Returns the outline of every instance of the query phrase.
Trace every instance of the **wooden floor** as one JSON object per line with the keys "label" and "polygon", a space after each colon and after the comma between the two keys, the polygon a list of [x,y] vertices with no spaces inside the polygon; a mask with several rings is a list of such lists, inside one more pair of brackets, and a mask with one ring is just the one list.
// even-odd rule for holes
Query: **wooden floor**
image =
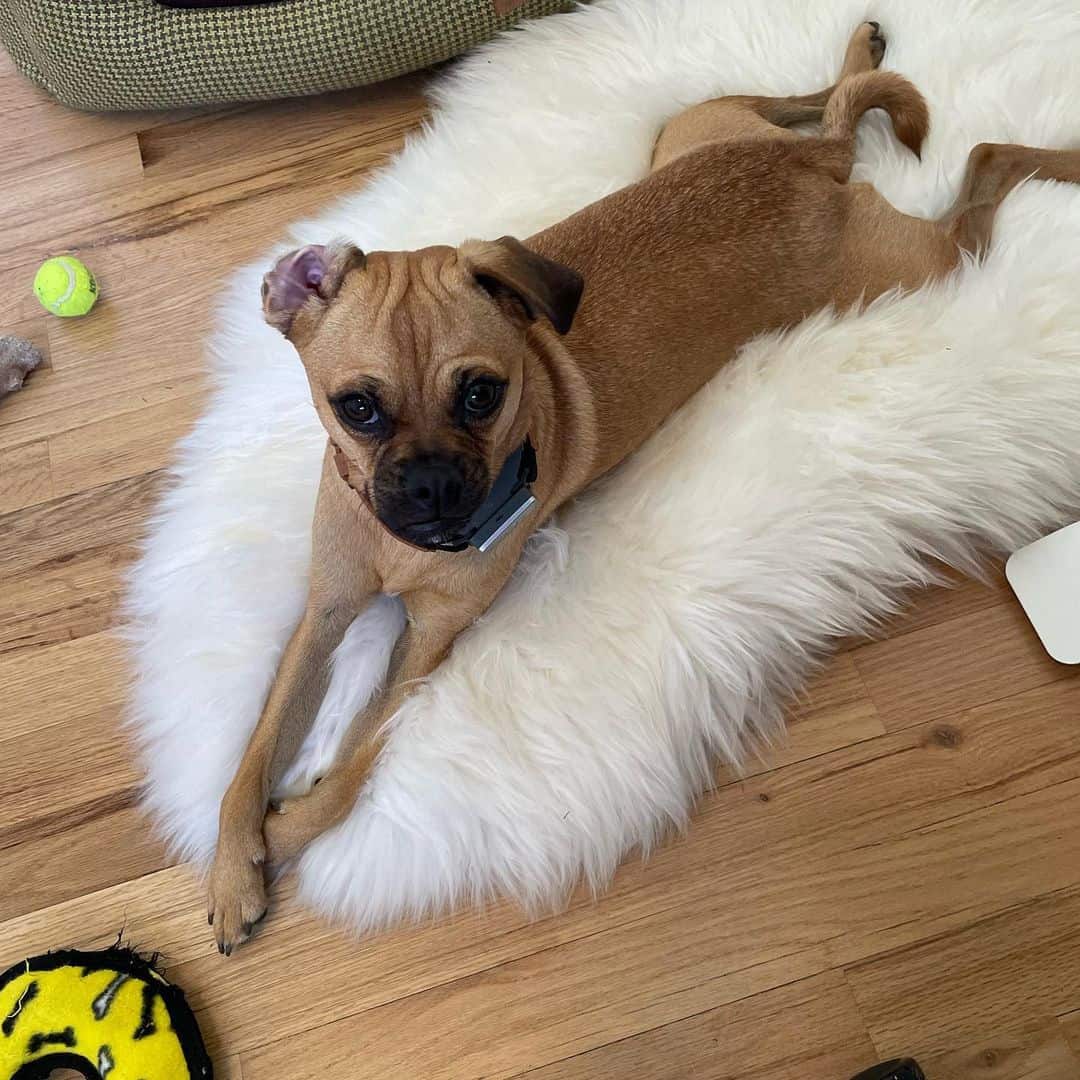
{"label": "wooden floor", "polygon": [[[386,158],[423,114],[419,79],[312,101],[205,113],[100,117],[71,114],[25,86],[4,57],[0,62],[0,332],[26,335],[46,350],[49,365],[0,406],[0,968],[49,947],[104,947],[118,935],[161,954],[169,976],[187,988],[222,1077],[247,1080],[470,1077],[843,1079],[885,1056],[916,1054],[932,1080],[1062,1080],[1080,1073],[1080,679],[1045,656],[1001,580],[923,595],[882,641],[841,654],[794,712],[791,743],[751,778],[724,777],[684,840],[622,870],[609,896],[577,899],[566,914],[531,925],[508,906],[356,943],[301,913],[285,887],[258,941],[226,961],[213,948],[200,885],[153,840],[136,807],[139,779],[119,729],[126,675],[114,628],[123,580],[174,441],[196,416],[203,394],[199,349],[222,279],[269,244],[285,224],[358,185],[363,171]],[[41,313],[29,289],[37,261],[72,248],[100,275],[104,298],[89,318],[65,321]]]}

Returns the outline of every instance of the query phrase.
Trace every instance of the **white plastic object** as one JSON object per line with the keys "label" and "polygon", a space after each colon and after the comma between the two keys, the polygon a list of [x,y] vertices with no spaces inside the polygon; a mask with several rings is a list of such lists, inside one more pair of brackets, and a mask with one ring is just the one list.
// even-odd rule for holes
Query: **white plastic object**
{"label": "white plastic object", "polygon": [[1006,577],[1044,646],[1051,657],[1063,664],[1080,664],[1080,521],[1030,544],[1010,556],[1005,565]]}

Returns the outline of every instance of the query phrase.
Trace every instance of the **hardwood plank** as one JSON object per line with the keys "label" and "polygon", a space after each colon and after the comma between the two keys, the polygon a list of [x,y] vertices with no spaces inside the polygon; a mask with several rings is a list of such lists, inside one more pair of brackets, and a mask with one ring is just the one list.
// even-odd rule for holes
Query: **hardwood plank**
{"label": "hardwood plank", "polygon": [[1080,1009],[1058,1017],[1058,1023],[1065,1039],[1072,1049],[1076,1056],[1080,1061]]}
{"label": "hardwood plank", "polygon": [[[845,709],[854,704],[869,702],[867,692],[850,652],[843,652],[831,658],[799,697],[789,706],[789,718],[796,720],[805,717]],[[879,728],[877,734],[883,734],[885,729]]]}
{"label": "hardwood plank", "polygon": [[[400,999],[414,1000],[419,991],[446,986],[456,980],[474,980],[478,1006],[487,994],[481,987],[514,980],[508,966],[546,955],[548,965],[530,975],[538,986],[560,974],[567,984],[575,983],[576,951],[605,933],[605,954],[626,953],[626,942],[638,935],[634,928],[619,932],[618,911],[597,911],[588,903],[578,904],[574,917],[552,918],[531,925],[520,913],[503,904],[487,914],[466,914],[430,927],[401,929],[371,941],[342,945],[335,931],[310,925],[279,926],[275,915],[260,934],[257,949],[239,951],[226,965],[215,955],[185,963],[174,973],[191,991],[192,1001],[231,1033],[228,1048],[245,1053],[263,1044],[365,1011],[365,1016]],[[666,1006],[673,1017],[694,1011],[694,993],[721,995],[709,1001],[729,1000],[820,971],[820,954],[809,948],[786,954],[774,939],[761,946],[735,943],[721,974],[715,958],[724,954],[715,940],[702,940],[685,978],[686,993],[672,992]],[[662,953],[682,950],[679,914],[661,912],[649,927],[656,944],[636,962],[650,974]],[[603,962],[593,993],[623,982]],[[553,996],[561,1000],[567,987],[551,985]],[[701,969],[709,968],[711,980],[702,988]],[[646,998],[650,993],[638,979],[638,992]],[[714,930],[715,937],[726,936],[722,925]],[[746,963],[747,955],[760,958],[761,963]],[[552,947],[564,942],[571,952]]]}
{"label": "hardwood plank", "polygon": [[948,715],[990,701],[1076,675],[1077,671],[1056,663],[1046,653],[1018,604],[1012,601],[888,640],[867,645],[855,651],[854,660],[886,729],[894,730]]}
{"label": "hardwood plank", "polygon": [[[840,890],[833,901],[843,905],[849,917],[844,935],[827,943],[832,963],[845,963],[960,926],[987,912],[998,910],[1077,882],[1080,857],[1071,837],[1059,829],[1060,816],[1078,813],[1080,762],[1068,720],[1080,711],[1080,683],[1069,680],[974,710],[952,723],[928,725],[914,732],[918,739],[909,752],[881,760],[863,774],[839,772],[879,804],[892,828],[853,831],[850,845],[824,868],[832,881],[867,881],[866,900],[854,903]],[[935,774],[940,796],[922,785]]]}
{"label": "hardwood plank", "polygon": [[[79,371],[74,381],[67,372],[61,374],[48,369],[34,373],[33,393],[20,394],[11,399],[0,424],[0,453],[5,446],[60,434],[191,395],[204,389],[205,381],[201,370],[190,375],[141,385],[124,383],[114,386],[89,377],[89,372]],[[82,385],[81,394],[75,387]]]}
{"label": "hardwood plank", "polygon": [[[504,1076],[635,1033],[693,1012],[749,996],[819,971],[820,957],[811,950],[713,978],[709,972],[709,961],[686,940],[675,920],[662,929],[653,922],[639,935],[635,927],[594,935],[559,949],[534,953],[528,957],[277,1042],[241,1054],[245,1077],[252,1080],[288,1075],[294,1080],[340,1075],[355,1077],[422,1076],[431,1080],[479,1075]],[[707,922],[698,928],[708,935]]]}
{"label": "hardwood plank", "polygon": [[36,502],[46,501],[54,496],[48,443],[45,439],[0,451],[0,514],[20,509]]}
{"label": "hardwood plank", "polygon": [[[4,705],[0,718],[0,746],[15,750],[24,744],[11,741],[27,739],[48,726],[77,724],[89,717],[120,714],[126,698],[128,682],[124,649],[118,637],[110,632],[103,632],[47,646],[8,654],[0,653],[0,685],[3,689]],[[0,755],[0,771],[5,764]],[[5,794],[0,786],[0,801]]]}
{"label": "hardwood plank", "polygon": [[[43,711],[44,725],[0,742],[0,851],[64,830],[71,821],[83,820],[101,807],[121,807],[130,804],[137,794],[141,777],[125,732],[118,725],[118,708],[110,707],[72,719],[50,708]],[[72,783],[73,766],[78,771],[78,783]]]}
{"label": "hardwood plank", "polygon": [[1080,1077],[1080,1064],[1069,1047],[1059,1027],[1052,1021],[1030,1025],[1009,1031],[988,1032],[983,1039],[948,1052],[920,1058],[920,1064],[927,1076],[937,1080],[1063,1080]]}
{"label": "hardwood plank", "polygon": [[160,469],[172,461],[176,441],[188,431],[201,410],[204,396],[200,393],[102,420],[60,434],[49,440],[54,490],[57,495],[75,494],[108,483],[137,476]]}
{"label": "hardwood plank", "polygon": [[874,1042],[883,1054],[948,1055],[955,1047],[992,1038],[1023,1023],[1037,1024],[1080,1004],[1080,889],[1074,887],[977,921],[969,927],[848,968],[846,973]]}
{"label": "hardwood plank", "polygon": [[[172,862],[159,841],[151,836],[146,818],[134,807],[135,792],[116,792],[91,804],[49,830],[43,830],[32,843],[22,843],[4,850],[0,863],[0,922],[170,866]],[[68,763],[73,782],[77,783],[77,762]]]}
{"label": "hardwood plank", "polygon": [[1004,574],[1004,562],[998,558],[988,562],[985,581],[975,580],[948,568],[941,568],[941,572],[948,584],[915,591],[910,594],[905,610],[888,621],[885,626],[885,637],[894,638],[966,615],[986,610],[1011,600],[1013,595]]}
{"label": "hardwood plank", "polygon": [[[1080,843],[1061,844],[1057,814],[1067,817],[1080,813],[1080,780],[1042,791],[867,849],[857,849],[826,861],[821,872],[830,878],[820,887],[819,904],[832,894],[837,902],[849,904],[842,919],[843,933],[827,944],[830,963],[842,963],[859,956],[869,956],[969,924],[973,919],[1015,903],[1024,903],[1053,889],[1071,886],[1080,881]],[[857,894],[858,880],[874,900],[870,903]],[[1013,851],[1013,847],[1029,845],[1027,851]]]}
{"label": "hardwood plank", "polygon": [[[114,942],[122,930],[124,940],[138,943],[159,953],[162,969],[171,977],[186,961],[210,955],[223,971],[230,968],[218,955],[211,935],[206,932],[204,885],[187,865],[174,865],[31,910],[0,923],[0,952],[4,955],[35,954],[63,944],[82,949],[101,949]],[[285,926],[302,925],[312,928],[313,919],[296,905],[292,883],[276,889],[274,895],[279,916],[276,932],[280,934]],[[334,944],[344,945],[344,938]]]}
{"label": "hardwood plank", "polygon": [[[0,517],[0,578],[4,582],[3,603],[0,607],[0,654],[58,643],[101,631],[111,625],[122,589],[122,572],[133,556],[158,485],[158,478],[152,474],[124,480]],[[85,677],[92,681],[98,676],[89,671]]]}
{"label": "hardwood plank", "polygon": [[215,1077],[219,1077],[223,1080],[243,1080],[242,1064],[239,1055],[234,1055],[218,1061],[215,1068]]}
{"label": "hardwood plank", "polygon": [[[32,184],[20,182],[26,166],[21,162],[0,158],[0,186],[5,192],[5,237],[17,237],[32,229],[36,222],[51,220],[53,231],[57,221],[69,221],[75,206],[85,206],[96,198],[121,189],[137,187],[144,176],[138,137],[132,132],[112,139],[57,153],[36,162]],[[48,254],[59,254],[63,245],[48,249]]]}
{"label": "hardwood plank", "polygon": [[162,112],[95,113],[74,111],[62,105],[19,73],[6,53],[0,48],[0,98],[3,102],[6,122],[0,130],[0,156],[11,173],[32,179],[38,162],[53,156],[149,129],[155,126],[179,121],[208,110],[187,109]]}
{"label": "hardwood plank", "polygon": [[842,1079],[876,1063],[876,1053],[861,1022],[853,996],[839,973],[831,972],[753,996],[523,1074],[534,1080],[645,1080],[723,1080],[734,1077],[758,1080],[807,1080],[814,1077]]}
{"label": "hardwood plank", "polygon": [[850,653],[843,653],[833,658],[802,696],[789,707],[786,740],[763,751],[758,766],[747,771],[746,775],[793,763],[884,734],[885,729],[867,692]]}
{"label": "hardwood plank", "polygon": [[[182,193],[202,192],[242,179],[248,179],[288,164],[303,164],[334,156],[358,146],[373,150],[372,164],[379,164],[428,109],[423,93],[428,78],[422,74],[406,76],[384,83],[308,98],[283,100],[256,106],[244,106],[156,126],[139,133],[139,143],[147,181],[161,185],[161,191],[174,198]],[[234,151],[239,140],[246,146],[242,156]]]}
{"label": "hardwood plank", "polygon": [[[0,264],[0,326],[8,333],[17,333],[16,327],[31,321],[46,314],[33,292],[33,280],[37,269],[43,257],[34,251],[26,253],[23,259]],[[17,395],[5,400],[4,413],[8,412],[13,402],[20,399]],[[4,239],[5,233],[0,222],[0,243]],[[53,320],[59,317],[47,316]]]}
{"label": "hardwood plank", "polygon": [[[48,325],[54,367],[65,375],[36,381],[5,405],[0,441],[26,441],[39,433],[68,437],[71,428],[112,419],[147,405],[194,396],[205,387],[205,341],[224,282],[239,264],[261,255],[291,220],[317,210],[309,190],[285,188],[256,199],[250,191],[238,192],[234,202],[211,214],[194,215],[165,232],[149,230],[124,242],[117,238],[78,253],[98,276],[102,298],[89,316],[78,319],[52,319]],[[16,273],[0,273],[0,318],[4,317],[3,283],[10,279],[12,292],[8,299],[11,316],[24,321],[40,310],[28,289],[33,263]],[[346,173],[320,188],[319,198],[331,199],[356,186],[355,174]],[[14,422],[20,426],[8,436],[3,427]]]}
{"label": "hardwood plank", "polygon": [[[140,184],[86,192],[75,179],[55,190],[50,206],[41,205],[12,221],[5,230],[5,249],[0,255],[0,269],[40,260],[40,252],[101,247],[174,230],[236,202],[298,186],[309,191],[351,177],[384,162],[428,111],[419,92],[423,79],[409,77],[378,87],[202,117],[143,132],[137,151],[147,162]],[[97,146],[72,153],[87,155],[104,153]],[[243,139],[248,152],[235,154],[238,137]]]}
{"label": "hardwood plank", "polygon": [[[684,872],[714,889],[734,932],[762,934],[761,928],[742,923],[745,905],[753,905],[769,922],[766,934],[797,927],[807,940],[824,942],[832,964],[844,963],[905,944],[1079,880],[1080,850],[1057,823],[1080,810],[1080,765],[1069,721],[1080,709],[1080,684],[1069,682],[1033,691],[1017,699],[977,710],[949,724],[925,725],[748,780],[740,787],[722,790],[695,827],[681,861]],[[716,839],[700,839],[705,851],[722,849],[724,862],[714,869],[692,857],[702,830]]]}

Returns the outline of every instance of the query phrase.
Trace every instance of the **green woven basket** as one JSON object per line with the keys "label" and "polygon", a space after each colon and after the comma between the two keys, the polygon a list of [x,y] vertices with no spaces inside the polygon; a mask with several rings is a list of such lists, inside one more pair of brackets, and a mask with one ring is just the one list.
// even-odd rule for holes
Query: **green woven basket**
{"label": "green woven basket", "polygon": [[485,40],[523,18],[570,9],[574,0],[528,0],[509,15],[496,15],[493,0],[286,0],[277,4],[215,9],[171,9],[149,0],[0,0],[0,37],[20,71],[67,105],[88,110],[158,109],[311,94],[375,82],[440,62]]}

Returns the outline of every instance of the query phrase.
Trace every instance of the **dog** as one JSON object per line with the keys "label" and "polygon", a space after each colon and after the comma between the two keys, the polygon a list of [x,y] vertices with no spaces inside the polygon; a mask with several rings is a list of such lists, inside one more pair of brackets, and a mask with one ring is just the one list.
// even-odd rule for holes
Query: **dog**
{"label": "dog", "polygon": [[[694,106],[670,121],[657,138],[650,174],[523,242],[512,238],[411,251],[363,253],[348,243],[302,247],[279,260],[262,283],[264,316],[297,347],[328,440],[315,514],[309,596],[236,775],[221,804],[218,845],[209,880],[209,920],[223,954],[248,938],[266,911],[263,863],[284,861],[349,813],[382,747],[384,726],[417,682],[434,672],[460,633],[486,611],[512,572],[528,536],[562,504],[624,460],[752,337],[788,327],[824,307],[846,309],[894,289],[914,289],[986,249],[997,205],[1025,177],[1080,181],[1080,153],[981,143],[972,150],[956,204],[939,222],[904,216],[867,184],[849,184],[857,120],[870,108],[886,109],[897,138],[917,155],[928,130],[928,110],[919,92],[898,74],[878,70],[886,44],[877,22],[854,31],[836,85],[801,98],[725,97]],[[269,807],[270,790],[307,732],[327,687],[330,656],[349,625],[377,594],[398,594],[407,608],[407,625],[393,655],[385,687],[358,722],[342,761],[306,795]],[[821,125],[809,137],[789,130],[804,122]]]}

